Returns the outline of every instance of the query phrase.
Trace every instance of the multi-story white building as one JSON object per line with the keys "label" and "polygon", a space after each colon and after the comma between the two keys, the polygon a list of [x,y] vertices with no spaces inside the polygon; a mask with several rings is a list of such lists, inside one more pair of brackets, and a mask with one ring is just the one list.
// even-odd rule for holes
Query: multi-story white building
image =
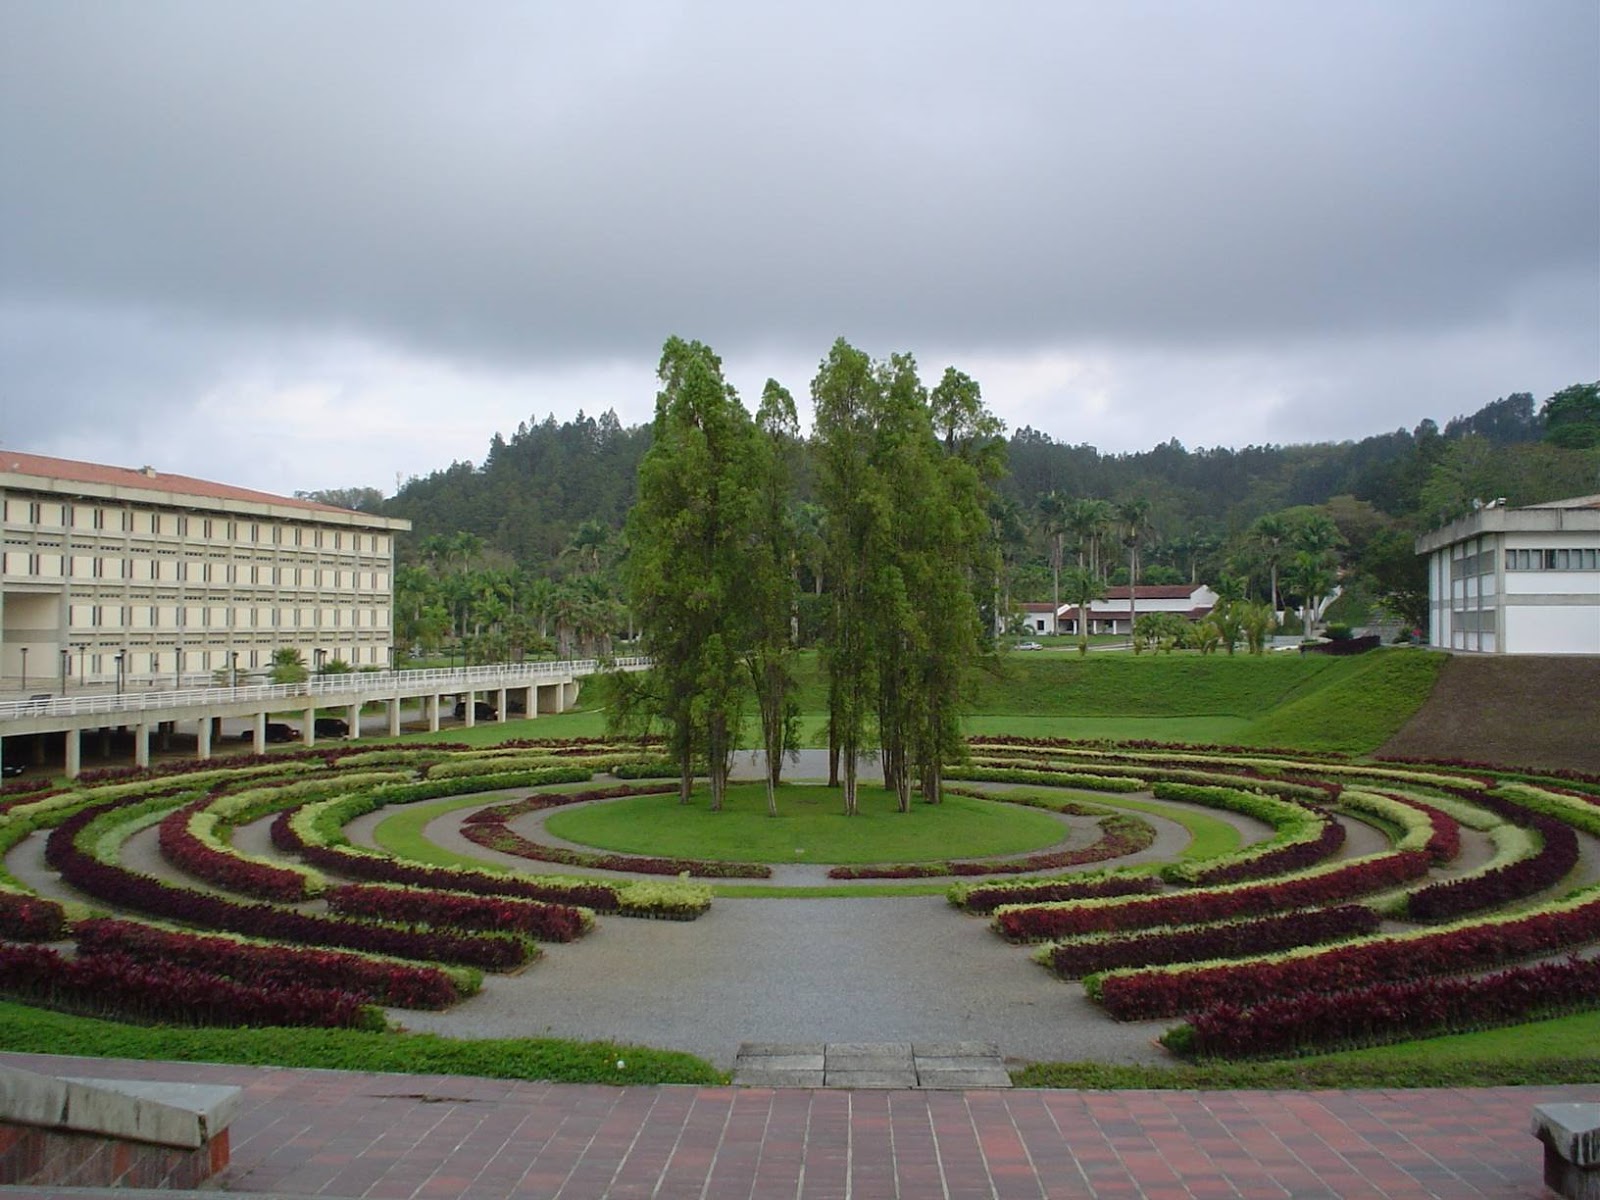
{"label": "multi-story white building", "polygon": [[[1174,613],[1190,621],[1200,621],[1218,604],[1219,595],[1207,585],[1154,585],[1140,584],[1130,598],[1130,587],[1123,585],[1109,588],[1104,600],[1090,607],[1087,616],[1089,633],[1131,633],[1131,611],[1141,616],[1156,612]],[[1080,614],[1076,605],[1063,605],[1056,615],[1056,626],[1063,633],[1078,634]]]}
{"label": "multi-story white building", "polygon": [[1428,556],[1430,607],[1429,645],[1443,649],[1498,654],[1600,654],[1600,494],[1511,509],[1498,500],[1416,541],[1417,552]]}
{"label": "multi-story white building", "polygon": [[221,671],[244,675],[269,669],[275,650],[299,649],[309,667],[339,659],[357,668],[390,665],[394,537],[411,523],[142,468],[131,469],[0,450],[0,510],[3,516],[3,558],[0,562],[0,672],[6,690],[35,694],[90,684],[138,687],[205,683]]}

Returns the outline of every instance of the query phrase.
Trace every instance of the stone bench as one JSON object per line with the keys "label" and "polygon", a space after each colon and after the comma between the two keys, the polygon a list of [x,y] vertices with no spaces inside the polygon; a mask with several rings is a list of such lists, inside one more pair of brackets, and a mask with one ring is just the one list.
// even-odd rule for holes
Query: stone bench
{"label": "stone bench", "polygon": [[1568,1200],[1600,1200],[1600,1102],[1586,1103],[1553,1103],[1535,1106],[1531,1131],[1544,1144],[1544,1181],[1547,1188]]}
{"label": "stone bench", "polygon": [[238,1087],[48,1076],[0,1064],[0,1186],[21,1184],[83,1187],[194,1188],[226,1167],[229,1160],[229,1124],[238,1108],[240,1091]]}

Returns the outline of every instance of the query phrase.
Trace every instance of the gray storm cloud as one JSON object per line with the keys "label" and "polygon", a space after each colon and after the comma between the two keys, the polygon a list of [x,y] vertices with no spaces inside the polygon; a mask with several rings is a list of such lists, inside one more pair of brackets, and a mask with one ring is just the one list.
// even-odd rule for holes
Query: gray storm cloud
{"label": "gray storm cloud", "polygon": [[[257,359],[281,345],[346,338],[510,374],[652,358],[666,333],[683,330],[725,349],[814,360],[840,332],[880,352],[899,345],[1020,356],[1087,345],[1143,355],[1271,355],[1277,348],[1386,346],[1469,338],[1536,348],[1525,380],[1490,380],[1456,407],[1596,374],[1600,334],[1600,10],[1590,3],[1319,3],[801,6],[280,3],[274,4],[0,4],[0,139],[8,163],[0,200],[0,373],[8,442],[121,383],[176,409],[226,384],[243,342]],[[1353,436],[1392,425],[1393,400],[1351,398]],[[1153,427],[1162,421],[1159,398],[1130,396]],[[24,421],[13,406],[56,399]]]}

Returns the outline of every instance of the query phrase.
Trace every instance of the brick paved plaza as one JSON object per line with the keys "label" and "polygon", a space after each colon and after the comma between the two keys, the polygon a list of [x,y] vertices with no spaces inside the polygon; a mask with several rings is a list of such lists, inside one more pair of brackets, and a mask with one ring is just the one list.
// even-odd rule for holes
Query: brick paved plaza
{"label": "brick paved plaza", "polygon": [[233,1166],[223,1185],[232,1192],[294,1196],[367,1197],[380,1200],[528,1197],[594,1198],[851,1197],[1082,1197],[1172,1200],[1195,1198],[1374,1200],[1540,1197],[1540,1147],[1527,1131],[1534,1103],[1596,1099],[1600,1089],[1584,1086],[1331,1092],[1125,1092],[836,1090],[559,1085],[466,1078],[8,1055],[0,1059],[32,1070],[239,1085],[244,1107],[233,1129]]}

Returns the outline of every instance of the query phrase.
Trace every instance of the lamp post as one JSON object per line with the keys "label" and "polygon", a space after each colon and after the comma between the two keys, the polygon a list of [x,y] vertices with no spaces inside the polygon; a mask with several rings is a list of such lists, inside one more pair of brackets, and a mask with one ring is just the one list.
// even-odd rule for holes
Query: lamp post
{"label": "lamp post", "polygon": [[115,655],[116,673],[116,694],[122,695],[124,679],[124,670],[126,654],[126,650],[121,650]]}
{"label": "lamp post", "polygon": [[29,648],[25,646],[20,648],[21,662],[21,689],[25,692],[27,688],[27,659]]}
{"label": "lamp post", "polygon": [[64,646],[60,651],[60,691],[64,697],[67,692],[67,686],[70,669],[70,650]]}
{"label": "lamp post", "polygon": [[230,651],[230,668],[231,672],[230,681],[230,686],[234,688],[238,687],[237,674],[237,667],[238,651]]}
{"label": "lamp post", "polygon": [[86,682],[86,665],[88,644],[78,644],[76,647],[79,657],[80,679],[80,687],[84,686]]}

